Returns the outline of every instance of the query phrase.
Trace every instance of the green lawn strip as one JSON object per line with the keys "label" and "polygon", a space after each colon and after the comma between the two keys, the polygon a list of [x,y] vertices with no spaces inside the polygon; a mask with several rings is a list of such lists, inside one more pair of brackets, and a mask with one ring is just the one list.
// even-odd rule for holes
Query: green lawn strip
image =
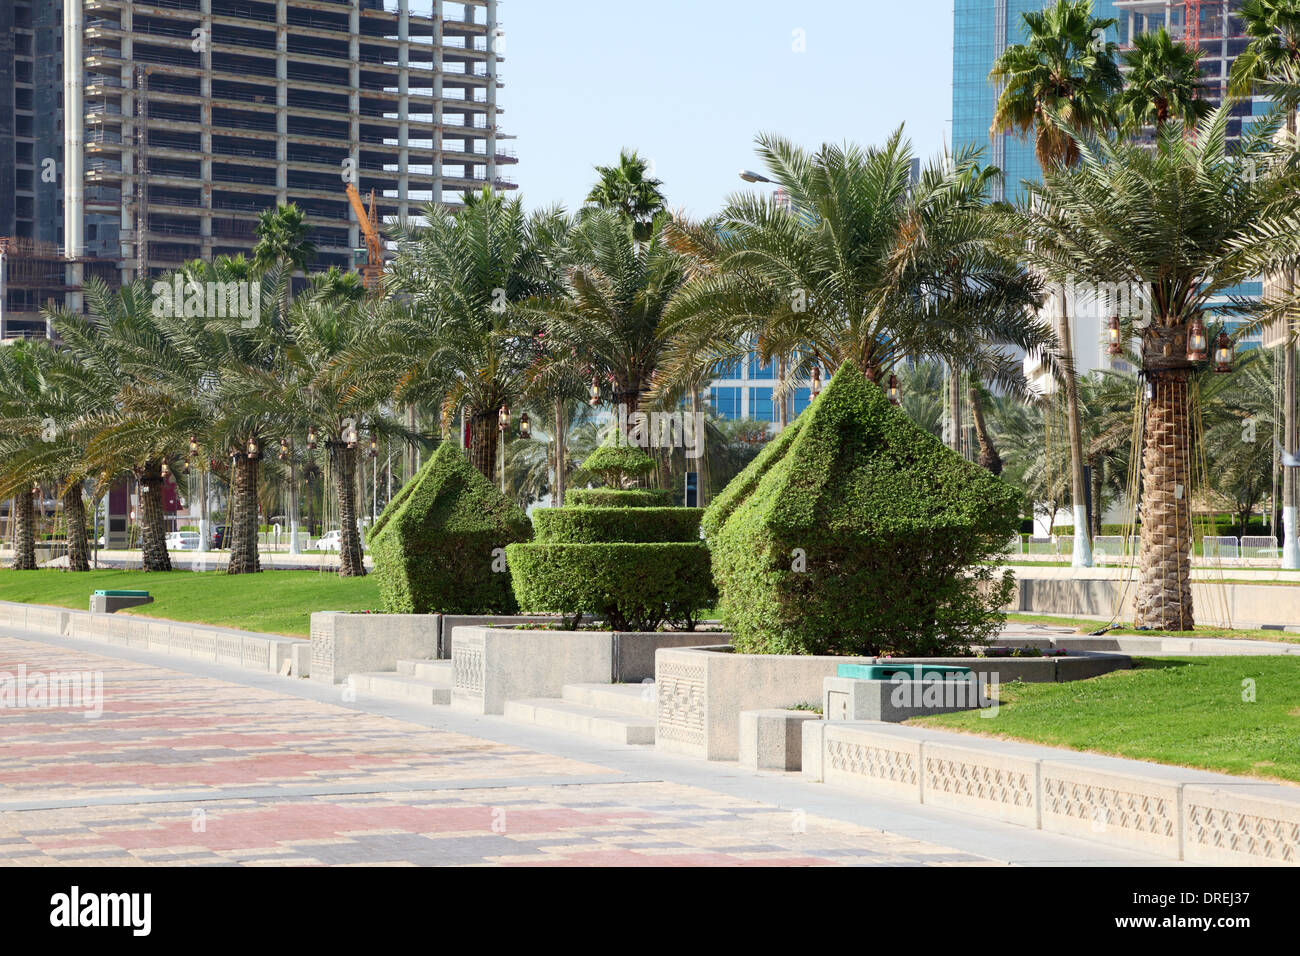
{"label": "green lawn strip", "polygon": [[[1259,640],[1286,643],[1300,643],[1300,634],[1290,632],[1266,629],[1224,628],[1207,625],[1192,631],[1142,631],[1124,626],[1108,631],[1106,636],[1125,636]],[[1006,618],[1009,623],[1026,624],[1037,624],[1072,628],[1085,635],[1100,628],[1106,624],[1105,620],[1076,618],[1066,616],[1007,613]]]}
{"label": "green lawn strip", "polygon": [[[1012,683],[999,686],[1001,706],[996,717],[986,718],[973,711],[915,719],[907,723],[1213,771],[1300,783],[1300,658],[1288,656],[1234,656],[1156,659],[1134,658],[1135,668],[1087,680],[1064,683]],[[1247,701],[1249,682],[1253,681],[1254,702]]]}
{"label": "green lawn strip", "polygon": [[229,575],[223,572],[196,573],[187,571],[164,573],[123,570],[102,570],[76,574],[55,570],[17,571],[0,569],[0,600],[86,609],[92,592],[98,589],[147,589],[154,598],[154,603],[118,612],[300,637],[309,636],[311,612],[325,610],[370,610],[381,606],[377,586],[372,576],[345,579],[332,572],[277,570],[248,575]]}

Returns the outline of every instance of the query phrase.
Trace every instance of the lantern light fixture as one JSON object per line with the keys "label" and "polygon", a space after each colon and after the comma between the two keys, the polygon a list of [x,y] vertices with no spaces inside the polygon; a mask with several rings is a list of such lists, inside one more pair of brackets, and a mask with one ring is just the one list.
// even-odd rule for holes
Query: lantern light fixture
{"label": "lantern light fixture", "polygon": [[289,455],[289,449],[288,440],[282,437],[279,442],[278,460],[285,461]]}
{"label": "lantern light fixture", "polygon": [[814,366],[812,373],[811,390],[811,396],[815,399],[820,393],[822,389],[822,379],[820,366]]}
{"label": "lantern light fixture", "polygon": [[161,470],[160,473],[162,478],[166,479],[170,474],[170,470],[167,462],[164,461],[161,466]]}
{"label": "lantern light fixture", "polygon": [[505,432],[508,428],[510,424],[510,412],[508,406],[503,404],[499,409],[498,418],[498,426],[500,431]]}
{"label": "lantern light fixture", "polygon": [[1192,362],[1200,362],[1206,360],[1208,349],[1208,340],[1202,319],[1198,316],[1191,321],[1187,337],[1187,361]]}
{"label": "lantern light fixture", "polygon": [[598,378],[594,376],[589,391],[589,403],[591,407],[598,407],[601,403],[601,395]]}
{"label": "lantern light fixture", "polygon": [[317,434],[314,426],[309,426],[307,440],[307,448],[310,450],[314,450],[317,445]]}
{"label": "lantern light fixture", "polygon": [[1221,374],[1231,373],[1233,367],[1234,359],[1234,346],[1226,331],[1221,331],[1217,337],[1214,353],[1214,372]]}
{"label": "lantern light fixture", "polygon": [[1122,354],[1120,319],[1118,315],[1112,315],[1109,321],[1107,354],[1117,356]]}
{"label": "lantern light fixture", "polygon": [[255,436],[250,436],[247,442],[246,449],[246,457],[250,459],[256,459],[260,451],[260,446]]}
{"label": "lantern light fixture", "polygon": [[525,411],[521,416],[519,426],[519,433],[521,438],[526,439],[530,438],[530,420],[527,412]]}
{"label": "lantern light fixture", "polygon": [[189,457],[192,458],[196,457],[198,453],[198,445],[196,436],[191,435],[189,441]]}
{"label": "lantern light fixture", "polygon": [[901,405],[901,392],[897,376],[891,372],[887,385],[887,397],[891,404],[897,406]]}
{"label": "lantern light fixture", "polygon": [[369,457],[373,458],[377,458],[377,438],[373,433],[370,438],[369,447]]}

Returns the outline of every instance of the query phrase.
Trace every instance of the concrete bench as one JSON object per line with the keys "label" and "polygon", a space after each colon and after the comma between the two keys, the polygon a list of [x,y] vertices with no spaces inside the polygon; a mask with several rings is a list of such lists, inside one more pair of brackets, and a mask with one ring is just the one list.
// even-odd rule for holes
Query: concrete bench
{"label": "concrete bench", "polygon": [[90,612],[95,613],[113,613],[124,608],[132,607],[150,603],[154,600],[147,590],[108,590],[95,590],[90,599]]}

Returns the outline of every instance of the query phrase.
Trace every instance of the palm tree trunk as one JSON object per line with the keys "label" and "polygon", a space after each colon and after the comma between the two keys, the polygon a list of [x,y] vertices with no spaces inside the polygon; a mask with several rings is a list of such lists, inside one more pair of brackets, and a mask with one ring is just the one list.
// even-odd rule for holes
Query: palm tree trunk
{"label": "palm tree trunk", "polygon": [[994,475],[1000,475],[1003,469],[1003,462],[987,426],[982,405],[982,395],[977,381],[972,378],[968,388],[968,399],[971,405],[972,417],[979,447],[979,464]]}
{"label": "palm tree trunk", "polygon": [[1194,627],[1190,559],[1192,540],[1190,500],[1190,427],[1188,403],[1188,370],[1175,369],[1149,372],[1152,392],[1144,428],[1142,470],[1142,512],[1136,625],[1157,630],[1190,630]]}
{"label": "palm tree trunk", "polygon": [[339,577],[366,576],[358,521],[357,476],[357,449],[348,447],[347,442],[328,442],[332,470],[335,479],[341,535]]}
{"label": "palm tree trunk", "polygon": [[555,507],[562,507],[564,502],[566,479],[566,465],[567,461],[566,448],[566,409],[563,399],[556,401],[555,410],[555,475],[553,495]]}
{"label": "palm tree trunk", "polygon": [[1104,482],[1104,460],[1098,455],[1091,460],[1092,507],[1091,520],[1091,533],[1094,539],[1102,534],[1102,490]]}
{"label": "palm tree trunk", "polygon": [[143,566],[144,571],[166,572],[172,570],[170,558],[166,548],[166,521],[163,500],[163,487],[164,481],[161,470],[162,461],[152,460],[145,463],[140,473],[138,482],[141,523]]}
{"label": "palm tree trunk", "polygon": [[260,572],[260,561],[257,544],[258,526],[258,483],[259,461],[257,457],[251,458],[241,452],[234,456],[235,466],[234,484],[230,506],[230,557],[227,572],[231,574],[255,573]]}
{"label": "palm tree trunk", "polygon": [[471,464],[493,484],[497,484],[496,467],[498,431],[495,412],[491,411],[472,413],[471,418],[470,455]]}
{"label": "palm tree trunk", "polygon": [[69,570],[76,572],[86,572],[90,571],[89,544],[86,532],[86,514],[83,496],[83,482],[77,481],[68,487],[63,494],[64,518],[67,531]]}
{"label": "palm tree trunk", "polygon": [[1071,466],[1071,495],[1074,529],[1074,539],[1072,567],[1091,567],[1093,562],[1087,526],[1086,487],[1084,478],[1082,437],[1077,385],[1073,360],[1072,336],[1070,326],[1068,299],[1064,286],[1061,290],[1060,344],[1067,412]]}
{"label": "palm tree trunk", "polygon": [[950,364],[948,378],[948,402],[949,406],[950,440],[949,447],[956,452],[961,453],[961,441],[963,425],[961,419],[960,396],[960,375],[957,369]]}
{"label": "palm tree trunk", "polygon": [[35,513],[31,488],[21,488],[12,502],[15,531],[15,552],[13,568],[17,570],[37,570],[35,551]]}
{"label": "palm tree trunk", "polygon": [[[1300,541],[1296,537],[1300,530],[1300,516],[1297,512],[1296,481],[1296,469],[1282,467],[1282,567],[1289,569],[1300,568]],[[1283,449],[1293,457],[1297,450],[1296,413],[1296,349],[1291,337],[1294,327],[1293,319],[1287,318],[1283,346],[1284,351],[1283,382]],[[1296,110],[1292,109],[1287,112],[1288,142],[1294,142],[1297,124]],[[1294,268],[1287,267],[1287,291],[1294,296],[1296,276]]]}

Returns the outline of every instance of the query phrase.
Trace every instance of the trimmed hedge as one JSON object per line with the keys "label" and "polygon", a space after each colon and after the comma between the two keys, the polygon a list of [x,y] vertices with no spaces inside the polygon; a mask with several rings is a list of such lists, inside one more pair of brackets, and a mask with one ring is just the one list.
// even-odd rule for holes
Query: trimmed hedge
{"label": "trimmed hedge", "polygon": [[667,507],[673,505],[673,493],[665,489],[634,489],[584,488],[566,491],[565,495],[566,507],[629,508]]}
{"label": "trimmed hedge", "polygon": [[372,551],[380,594],[388,613],[428,613],[483,614],[512,613],[518,608],[498,549],[531,538],[531,525],[522,511],[473,467],[452,443],[443,443],[383,512],[372,531]]}
{"label": "trimmed hedge", "polygon": [[705,517],[724,622],[732,631],[737,652],[757,653],[875,655],[944,655],[964,652],[998,631],[1013,582],[1009,572],[996,579],[991,566],[1020,523],[1021,494],[984,470],[953,453],[893,408],[880,390],[848,362],[807,410],[751,463],[714,502]]}
{"label": "trimmed hedge", "polygon": [[645,508],[607,508],[584,507],[580,508],[535,508],[532,517],[537,541],[579,543],[618,542],[683,542],[698,541],[702,512],[698,509],[667,507]]}
{"label": "trimmed hedge", "polygon": [[598,474],[609,488],[620,488],[627,479],[647,475],[655,469],[654,460],[639,446],[627,444],[616,427],[603,444],[590,453],[582,463],[582,468],[589,473]]}
{"label": "trimmed hedge", "polygon": [[508,545],[507,554],[511,575],[520,606],[530,612],[555,612],[572,617],[588,612],[605,618],[612,629],[622,631],[656,631],[663,622],[674,621],[692,627],[700,610],[709,606],[714,595],[707,547],[698,542],[631,543],[607,542],[599,543],[537,543]]}

